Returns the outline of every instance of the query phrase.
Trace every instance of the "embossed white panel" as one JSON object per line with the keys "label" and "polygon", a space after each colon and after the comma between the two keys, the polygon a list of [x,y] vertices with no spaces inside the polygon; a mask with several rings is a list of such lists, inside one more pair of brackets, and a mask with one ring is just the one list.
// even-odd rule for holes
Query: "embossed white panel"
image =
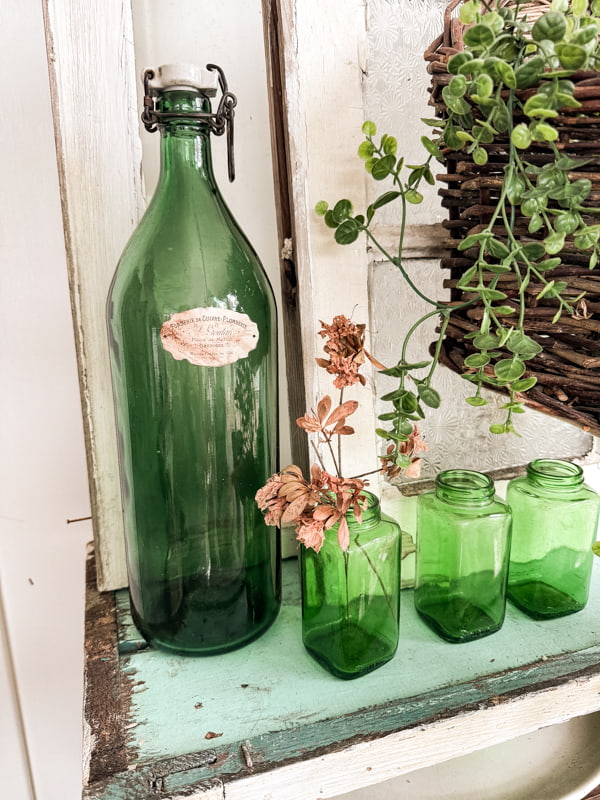
{"label": "embossed white panel", "polygon": [[[420,164],[428,157],[421,143],[421,135],[431,135],[432,129],[419,120],[434,117],[433,108],[428,106],[430,77],[423,56],[424,51],[443,30],[443,16],[448,0],[367,0],[367,17],[369,48],[366,77],[364,83],[364,106],[366,118],[373,120],[378,125],[378,134],[387,133],[397,137],[399,144],[399,155],[405,156],[406,164]],[[424,183],[420,189],[424,196],[423,204],[410,207],[409,224],[426,224],[440,221],[445,217],[437,195],[437,188]],[[387,206],[377,218],[392,224],[399,221],[394,206]],[[373,181],[370,186],[374,197],[381,192],[381,185]],[[436,161],[432,168],[433,173],[444,171]]]}
{"label": "embossed white panel", "polygon": [[[378,124],[379,132],[395,135],[399,142],[399,155],[404,155],[408,164],[420,164],[427,157],[419,139],[432,131],[419,119],[434,116],[428,104],[430,78],[423,57],[424,51],[442,31],[447,0],[368,0],[367,8],[369,50],[364,88],[365,116]],[[490,434],[488,425],[503,419],[504,412],[498,409],[506,401],[493,393],[485,393],[490,405],[478,409],[469,407],[464,400],[472,391],[472,386],[450,370],[439,367],[433,384],[444,400],[439,410],[429,410],[423,426],[430,449],[424,459],[423,476],[431,476],[443,469],[455,467],[488,470],[525,464],[536,456],[577,456],[591,449],[592,437],[570,424],[530,410],[514,419],[521,436]],[[371,326],[374,354],[389,367],[398,361],[404,335],[417,319],[432,308],[408,291],[396,267],[377,261],[371,264]],[[441,271],[438,260],[415,259],[404,262],[415,283],[432,299],[442,299],[448,296],[441,284],[447,273]],[[446,217],[438,199],[436,187],[423,187],[424,203],[409,207],[409,224],[427,224],[441,221]],[[435,317],[418,331],[408,351],[408,358],[417,361],[427,359],[430,343],[435,340]],[[377,216],[379,224],[398,225],[399,218],[394,206],[386,206]],[[376,389],[379,397],[398,384],[391,379],[378,375]],[[382,184],[369,180],[369,191],[373,198],[383,191]],[[432,172],[443,172],[443,166],[436,163]],[[389,410],[380,403],[380,411]]]}

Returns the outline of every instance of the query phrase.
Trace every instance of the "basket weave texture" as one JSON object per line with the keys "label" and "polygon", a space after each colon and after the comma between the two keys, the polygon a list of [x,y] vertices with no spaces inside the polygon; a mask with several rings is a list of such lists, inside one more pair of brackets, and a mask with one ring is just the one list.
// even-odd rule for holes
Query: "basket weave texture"
{"label": "basket weave texture", "polygon": [[[558,306],[556,299],[535,299],[543,285],[529,284],[526,297],[525,332],[543,346],[543,352],[527,362],[528,374],[537,378],[537,385],[521,397],[527,405],[570,422],[596,435],[600,434],[600,275],[589,269],[589,252],[578,251],[568,236],[561,256],[563,263],[552,272],[552,278],[568,282],[568,287],[562,295],[575,297],[585,291],[585,297],[576,303],[574,316],[563,315],[557,323],[552,322]],[[459,302],[473,297],[456,287],[460,277],[475,261],[475,252],[456,250],[457,244],[468,235],[479,232],[487,225],[498,200],[509,152],[508,137],[497,136],[493,144],[487,145],[488,161],[483,167],[475,164],[467,153],[449,150],[445,152],[447,173],[436,177],[446,185],[439,191],[448,218],[443,223],[449,234],[447,243],[450,253],[440,264],[451,273],[444,285],[451,289],[451,300]],[[572,181],[583,176],[592,181],[592,191],[585,204],[591,207],[600,207],[600,73],[580,71],[570,78],[575,85],[575,98],[583,104],[577,110],[567,109],[553,122],[559,133],[558,148],[573,158],[585,159],[586,164],[569,174]],[[452,55],[463,49],[463,24],[452,14],[462,0],[452,0],[446,11],[444,31],[425,53],[431,78],[431,102],[440,118],[447,114],[441,91],[452,77],[447,70],[447,62]],[[465,373],[464,359],[475,350],[464,334],[477,330],[484,308],[476,305],[452,313],[441,357],[442,363],[458,372]],[[528,222],[516,208],[514,232],[523,242],[543,238],[543,233],[533,235],[528,232]],[[542,165],[550,160],[549,147],[534,142],[526,152],[531,164]],[[550,0],[521,3],[520,10],[532,21],[549,9]],[[499,275],[498,288],[518,300],[516,275]],[[600,215],[591,213],[583,217],[588,224],[599,224]],[[525,100],[532,90],[517,93]],[[510,328],[511,316],[501,321]],[[515,124],[528,120],[515,116]]]}

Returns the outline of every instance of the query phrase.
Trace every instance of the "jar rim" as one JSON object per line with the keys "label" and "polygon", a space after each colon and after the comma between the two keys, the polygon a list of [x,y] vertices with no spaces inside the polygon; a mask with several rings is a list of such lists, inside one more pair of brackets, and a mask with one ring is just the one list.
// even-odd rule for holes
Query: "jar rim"
{"label": "jar rim", "polygon": [[462,469],[452,469],[443,471],[436,476],[435,483],[436,489],[442,492],[444,496],[457,502],[466,501],[487,500],[494,496],[495,492],[494,482],[488,475],[474,470]]}
{"label": "jar rim", "polygon": [[572,462],[563,459],[541,458],[531,461],[527,466],[527,476],[535,479],[539,479],[552,484],[556,483],[559,484],[566,481],[579,483],[583,481],[583,470],[581,466]]}

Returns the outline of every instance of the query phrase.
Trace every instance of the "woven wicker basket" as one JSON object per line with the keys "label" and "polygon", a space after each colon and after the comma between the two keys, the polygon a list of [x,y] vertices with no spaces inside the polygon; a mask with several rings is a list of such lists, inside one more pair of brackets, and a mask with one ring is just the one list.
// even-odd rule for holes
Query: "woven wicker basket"
{"label": "woven wicker basket", "polygon": [[[568,236],[560,265],[551,276],[569,283],[564,295],[575,297],[585,290],[585,297],[577,303],[574,316],[563,316],[556,324],[551,323],[557,308],[555,299],[535,299],[543,286],[533,284],[528,287],[525,326],[526,333],[542,345],[543,353],[528,362],[528,374],[537,376],[537,385],[522,397],[527,405],[568,421],[600,436],[600,275],[589,269],[589,254],[577,250]],[[474,253],[457,251],[456,246],[467,235],[482,230],[488,222],[498,199],[508,157],[508,138],[496,137],[496,142],[487,146],[489,161],[483,166],[477,166],[465,152],[446,151],[447,174],[437,176],[447,187],[440,190],[443,206],[447,211],[449,257],[442,259],[442,267],[451,272],[444,284],[451,289],[451,300],[457,301],[471,297],[455,287],[460,277],[474,262]],[[574,157],[584,157],[587,164],[571,174],[572,179],[585,175],[592,183],[592,191],[585,204],[600,207],[600,73],[580,71],[571,78],[575,85],[575,96],[583,105],[576,110],[568,110],[552,122],[559,132],[558,148]],[[451,78],[446,67],[449,58],[463,47],[463,26],[453,13],[462,0],[451,0],[445,15],[444,31],[425,53],[432,79],[430,102],[441,118],[446,112],[441,91]],[[474,351],[465,334],[477,329],[477,321],[482,315],[482,307],[473,306],[452,314],[441,358],[443,363],[458,372],[463,372],[464,359]],[[548,9],[551,0],[521,3],[520,10],[532,21]],[[528,150],[527,157],[533,163],[542,165],[550,159],[547,147],[534,142]],[[500,276],[498,287],[510,297],[517,296],[516,278],[509,274]],[[528,233],[528,220],[517,214],[514,231],[522,240],[533,241],[536,237]],[[584,218],[590,224],[599,224],[600,216],[591,214]]]}

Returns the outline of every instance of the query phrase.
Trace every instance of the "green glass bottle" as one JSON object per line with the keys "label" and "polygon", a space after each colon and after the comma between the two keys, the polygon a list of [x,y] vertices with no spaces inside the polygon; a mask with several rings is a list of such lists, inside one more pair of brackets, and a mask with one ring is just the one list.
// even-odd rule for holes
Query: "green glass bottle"
{"label": "green glass bottle", "polygon": [[526,475],[512,480],[507,488],[507,499],[513,512],[513,536],[509,572],[508,597],[516,606],[535,619],[558,617],[582,610],[588,599],[593,557],[591,548],[596,537],[600,507],[600,496],[583,483],[583,472],[580,466],[570,462],[552,459],[537,459],[528,464]]}
{"label": "green glass bottle", "polygon": [[301,545],[300,554],[302,598],[302,629],[304,645],[310,654],[333,675],[342,679],[353,679],[380,667],[394,656],[398,645],[399,621],[401,545],[401,529],[393,519],[381,512],[379,501],[372,493],[364,492],[367,504],[359,524],[351,510],[346,514],[350,535],[348,551],[342,551],[337,541],[337,525],[326,531],[324,543],[318,553]]}
{"label": "green glass bottle", "polygon": [[[266,526],[254,500],[255,493],[277,468],[278,446],[276,317],[273,293],[259,260],[225,204],[213,177],[209,134],[215,119],[208,98],[216,94],[216,74],[179,65],[146,72],[146,114],[157,98],[149,119],[157,124],[161,137],[161,173],[153,199],[124,251],[111,286],[108,302],[108,321],[131,600],[134,621],[145,638],[155,646],[180,654],[205,655],[237,648],[259,636],[275,620],[280,604],[280,547],[276,530]],[[229,97],[221,70],[223,96]]]}
{"label": "green glass bottle", "polygon": [[497,631],[503,625],[506,602],[506,591],[511,531],[511,515],[509,507],[495,496],[493,481],[483,473],[467,470],[448,470],[437,475],[434,491],[420,495],[417,505],[416,579],[414,596],[416,610],[425,622],[440,636],[450,642],[463,642],[479,638]]}

